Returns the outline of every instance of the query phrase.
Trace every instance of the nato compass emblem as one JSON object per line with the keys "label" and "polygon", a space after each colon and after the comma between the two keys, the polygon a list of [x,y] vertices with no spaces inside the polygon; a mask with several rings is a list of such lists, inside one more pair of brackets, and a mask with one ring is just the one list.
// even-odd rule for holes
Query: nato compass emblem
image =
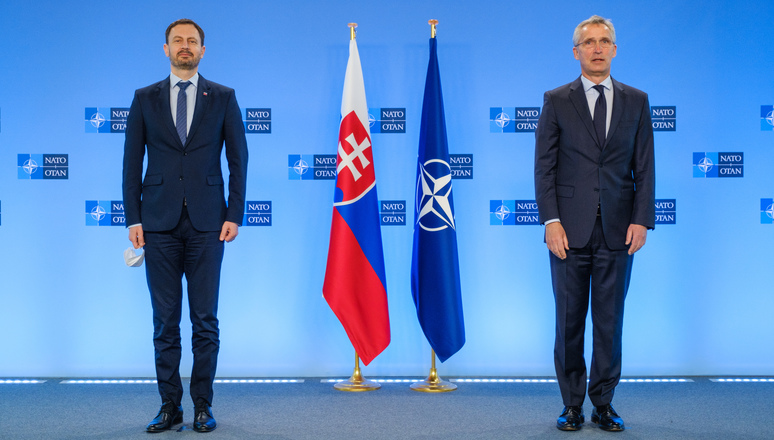
{"label": "nato compass emblem", "polygon": [[774,224],[774,199],[770,198],[761,198],[761,224]]}
{"label": "nato compass emblem", "polygon": [[495,121],[496,125],[501,129],[502,129],[508,125],[511,119],[510,118],[508,114],[504,112],[502,112],[497,115],[496,114]]}
{"label": "nato compass emblem", "polygon": [[293,164],[293,169],[298,175],[302,175],[306,173],[308,171],[309,167],[308,163],[303,160],[304,159],[300,159]]}
{"label": "nato compass emblem", "polygon": [[761,131],[774,131],[774,106],[770,105],[761,105]]}
{"label": "nato compass emblem", "polygon": [[89,120],[92,126],[97,129],[101,128],[105,123],[106,119],[101,113],[97,112],[91,116],[90,120]]}
{"label": "nato compass emblem", "polygon": [[711,170],[714,164],[713,163],[711,159],[705,156],[705,157],[700,160],[697,166],[702,172],[706,174],[707,173]]}
{"label": "nato compass emblem", "polygon": [[97,205],[92,209],[90,213],[92,218],[96,221],[98,222],[104,219],[104,218],[107,213],[105,209],[101,206]]}
{"label": "nato compass emblem", "polygon": [[505,204],[501,204],[495,211],[495,215],[501,222],[507,219],[511,213],[511,211]]}
{"label": "nato compass emblem", "polygon": [[443,230],[450,227],[455,230],[453,210],[451,198],[452,184],[451,168],[448,163],[439,159],[432,159],[420,165],[420,174],[417,182],[416,197],[417,222],[422,229],[432,232]]}
{"label": "nato compass emblem", "polygon": [[37,163],[36,163],[34,159],[30,158],[23,163],[22,168],[28,175],[33,175],[38,168],[39,167]]}

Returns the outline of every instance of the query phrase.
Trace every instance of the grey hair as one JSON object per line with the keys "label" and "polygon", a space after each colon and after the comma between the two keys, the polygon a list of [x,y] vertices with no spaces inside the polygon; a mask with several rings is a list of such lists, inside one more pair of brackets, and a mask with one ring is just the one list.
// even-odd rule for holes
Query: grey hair
{"label": "grey hair", "polygon": [[579,24],[575,29],[573,35],[573,45],[575,46],[581,43],[580,39],[581,35],[582,29],[588,25],[597,24],[605,26],[609,29],[611,38],[614,45],[616,40],[615,28],[610,20],[597,15],[592,15],[589,19],[585,20]]}

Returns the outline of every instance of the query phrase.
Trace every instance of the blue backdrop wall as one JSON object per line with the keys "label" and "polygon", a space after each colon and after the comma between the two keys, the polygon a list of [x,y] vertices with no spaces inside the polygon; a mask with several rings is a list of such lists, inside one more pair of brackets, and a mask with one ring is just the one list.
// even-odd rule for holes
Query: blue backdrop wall
{"label": "blue backdrop wall", "polygon": [[[581,73],[570,49],[573,26],[594,13],[611,18],[617,27],[618,51],[612,70],[614,78],[649,92],[651,105],[675,110],[675,130],[656,132],[657,198],[668,200],[662,220],[636,257],[625,322],[623,375],[773,374],[774,354],[767,342],[772,332],[772,251],[774,228],[765,209],[774,197],[774,131],[764,117],[774,103],[773,61],[774,5],[771,1],[599,1],[592,8],[581,2],[408,1],[374,2],[249,1],[129,2],[59,2],[5,0],[0,6],[0,251],[0,376],[153,376],[152,323],[144,270],[125,267],[120,253],[129,246],[123,226],[96,226],[91,208],[120,200],[123,133],[96,133],[89,116],[97,112],[120,123],[120,111],[111,118],[110,109],[128,109],[134,90],[168,76],[170,66],[162,50],[164,28],[176,18],[191,17],[205,28],[207,50],[199,69],[203,76],[235,88],[241,108],[271,109],[271,133],[248,134],[250,156],[247,200],[271,202],[271,226],[244,226],[235,242],[227,245],[220,301],[221,337],[219,376],[345,376],[351,372],[354,350],[321,295],[331,216],[334,180],[299,180],[288,166],[291,155],[336,154],[341,93],[348,48],[348,22],[359,22],[358,39],[369,107],[405,109],[405,133],[373,133],[379,199],[407,201],[406,226],[382,226],[393,343],[365,371],[367,375],[425,375],[431,353],[417,323],[409,285],[418,127],[428,55],[429,18],[439,19],[439,56],[451,153],[473,155],[473,178],[454,181],[467,345],[440,368],[443,375],[553,375],[553,298],[541,225],[499,225],[493,210],[514,200],[533,200],[534,133],[499,133],[490,115],[518,107],[541,107],[543,92],[573,80]],[[743,154],[743,177],[715,178],[696,165],[699,158],[722,159],[727,152]],[[67,179],[33,178],[18,164],[29,159],[45,160],[67,155]],[[190,329],[184,317],[184,352],[189,352]],[[182,371],[191,367],[188,353]],[[737,160],[728,169],[741,170]]]}

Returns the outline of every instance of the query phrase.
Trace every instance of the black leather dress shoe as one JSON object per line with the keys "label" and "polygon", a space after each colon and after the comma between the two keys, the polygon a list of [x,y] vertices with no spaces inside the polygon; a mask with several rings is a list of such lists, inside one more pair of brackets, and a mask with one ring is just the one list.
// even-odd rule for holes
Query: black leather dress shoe
{"label": "black leather dress shoe", "polygon": [[622,431],[625,429],[623,420],[619,416],[610,404],[606,405],[600,406],[596,406],[592,412],[591,421],[598,424],[600,429],[613,432]]}
{"label": "black leather dress shoe", "polygon": [[217,425],[216,421],[213,417],[210,406],[204,406],[202,407],[197,407],[195,410],[195,417],[194,422],[193,429],[198,432],[210,432],[214,430]]}
{"label": "black leather dress shoe", "polygon": [[585,422],[585,418],[582,407],[578,406],[569,406],[564,408],[562,413],[557,420],[556,426],[559,430],[566,431],[576,431],[581,429],[581,425]]}
{"label": "black leather dress shoe", "polygon": [[161,432],[170,429],[173,425],[182,423],[183,419],[183,413],[182,406],[176,406],[171,402],[168,401],[163,403],[156,417],[147,425],[146,430],[148,432]]}

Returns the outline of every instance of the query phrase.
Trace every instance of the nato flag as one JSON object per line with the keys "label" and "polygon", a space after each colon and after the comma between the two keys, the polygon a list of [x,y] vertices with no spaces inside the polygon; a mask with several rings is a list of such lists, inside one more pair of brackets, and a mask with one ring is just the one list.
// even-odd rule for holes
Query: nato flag
{"label": "nato flag", "polygon": [[415,216],[411,279],[413,300],[416,306],[419,322],[428,341],[442,363],[454,354],[465,344],[465,335],[462,305],[452,186],[443,104],[435,38],[430,38],[430,54],[421,119],[415,201]]}

